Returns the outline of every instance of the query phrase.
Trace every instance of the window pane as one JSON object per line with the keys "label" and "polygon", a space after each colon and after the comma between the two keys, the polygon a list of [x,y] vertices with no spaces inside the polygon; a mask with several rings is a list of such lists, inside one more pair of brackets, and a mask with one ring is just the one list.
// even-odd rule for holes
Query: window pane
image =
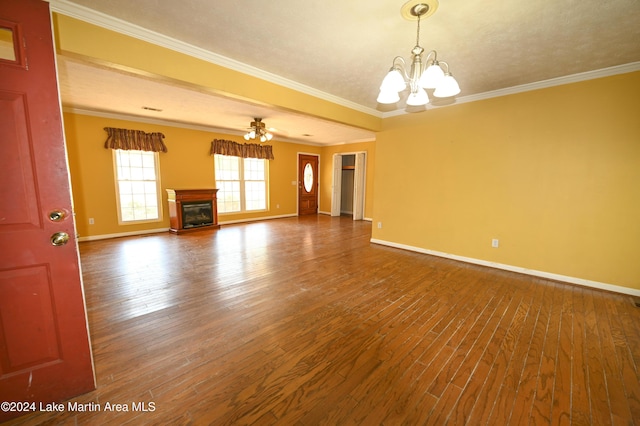
{"label": "window pane", "polygon": [[247,158],[249,159],[245,159],[244,166],[244,170],[245,174],[244,175],[245,180],[264,180],[265,177],[264,172],[264,160],[256,159]]}
{"label": "window pane", "polygon": [[240,211],[240,182],[228,181],[217,181],[217,187],[219,190],[217,194],[218,210],[220,212],[236,212]]}
{"label": "window pane", "polygon": [[130,151],[128,156],[129,158],[129,165],[132,167],[141,167],[142,165],[142,158],[141,151]]}
{"label": "window pane", "polygon": [[9,28],[0,27],[0,59],[3,59],[11,61],[16,61],[15,47],[13,30]]}
{"label": "window pane", "polygon": [[141,181],[131,181],[131,183],[132,193],[137,194],[144,194],[145,183]]}
{"label": "window pane", "polygon": [[129,182],[121,182],[123,181],[119,182],[119,192],[121,197],[127,194],[131,194],[132,190],[131,189],[131,183]]}
{"label": "window pane", "polygon": [[143,167],[153,169],[151,170],[155,170],[155,161],[154,157],[146,155],[142,157],[142,163]]}
{"label": "window pane", "polygon": [[118,182],[117,187],[120,206],[120,221],[156,220],[160,218],[158,195],[158,188],[156,164],[157,154],[153,152],[116,150],[114,154]]}
{"label": "window pane", "polygon": [[264,182],[245,182],[245,183],[246,210],[262,210],[266,208],[265,186]]}
{"label": "window pane", "polygon": [[130,175],[130,179],[135,180],[142,180],[143,178],[142,168],[138,167],[132,167],[130,168],[129,169]]}
{"label": "window pane", "polygon": [[313,169],[310,163],[307,163],[305,167],[304,168],[303,177],[304,187],[306,192],[311,192],[313,185],[314,178],[313,173]]}
{"label": "window pane", "polygon": [[141,177],[145,180],[150,180],[155,181],[155,168],[150,168],[146,167],[142,170],[143,176]]}
{"label": "window pane", "polygon": [[118,179],[123,180],[127,180],[131,179],[131,175],[130,170],[128,167],[119,167],[118,170]]}
{"label": "window pane", "polygon": [[266,209],[266,160],[216,155],[214,160],[216,180],[218,207],[218,212],[222,213],[261,210]]}

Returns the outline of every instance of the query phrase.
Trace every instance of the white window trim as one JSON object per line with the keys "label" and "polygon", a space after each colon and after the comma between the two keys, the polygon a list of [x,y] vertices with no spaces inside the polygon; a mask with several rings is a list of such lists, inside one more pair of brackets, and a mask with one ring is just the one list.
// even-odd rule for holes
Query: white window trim
{"label": "white window trim", "polygon": [[154,165],[156,173],[156,193],[158,209],[158,218],[154,219],[132,220],[128,221],[122,220],[121,203],[120,198],[117,165],[117,159],[116,150],[112,150],[112,160],[114,176],[114,184],[116,203],[118,222],[119,225],[134,225],[148,223],[155,223],[163,221],[163,209],[160,177],[159,156],[159,152],[154,152]]}
{"label": "white window trim", "polygon": [[[229,212],[222,212],[218,209],[218,216],[243,214],[261,212],[266,212],[270,211],[269,170],[269,161],[263,158],[264,165],[265,200],[265,209],[246,210],[245,182],[255,182],[257,181],[244,179],[244,158],[236,156],[229,156],[237,159],[239,163],[240,187],[240,210]],[[218,174],[216,169],[215,171],[215,159],[214,161],[214,173]],[[232,181],[230,180],[226,180],[220,179],[220,181]],[[217,187],[217,175],[215,181]],[[222,154],[214,154],[218,156]]]}

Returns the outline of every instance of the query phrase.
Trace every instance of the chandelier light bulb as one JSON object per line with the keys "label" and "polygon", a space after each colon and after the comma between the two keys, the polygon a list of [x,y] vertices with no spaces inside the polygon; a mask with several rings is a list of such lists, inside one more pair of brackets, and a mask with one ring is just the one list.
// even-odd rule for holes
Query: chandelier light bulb
{"label": "chandelier light bulb", "polygon": [[390,91],[400,92],[406,89],[406,83],[402,75],[398,69],[393,68],[388,72],[383,81],[380,87],[380,90],[385,92]]}
{"label": "chandelier light bulb", "polygon": [[434,96],[439,97],[451,97],[456,95],[460,93],[460,87],[455,79],[450,73],[446,73],[440,85],[436,89],[433,94]]}
{"label": "chandelier light bulb", "polygon": [[420,78],[419,83],[420,86],[426,89],[433,89],[437,88],[444,78],[445,75],[443,70],[438,64],[436,60],[434,63],[425,69]]}
{"label": "chandelier light bulb", "polygon": [[419,106],[426,105],[429,101],[428,96],[425,90],[419,87],[415,92],[412,92],[409,96],[407,100],[407,105],[414,106]]}
{"label": "chandelier light bulb", "polygon": [[383,104],[390,104],[398,102],[400,99],[399,95],[397,91],[383,91],[381,90],[377,99],[377,102]]}

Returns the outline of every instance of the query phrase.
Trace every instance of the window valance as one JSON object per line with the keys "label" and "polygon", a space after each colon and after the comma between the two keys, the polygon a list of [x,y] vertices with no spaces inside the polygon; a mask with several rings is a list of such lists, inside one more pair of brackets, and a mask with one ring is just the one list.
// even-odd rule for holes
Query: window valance
{"label": "window valance", "polygon": [[271,145],[249,144],[242,144],[228,140],[215,139],[212,141],[210,154],[213,155],[217,154],[231,156],[246,158],[253,158],[274,160],[274,157]]}
{"label": "window valance", "polygon": [[108,135],[104,145],[105,149],[134,150],[158,152],[166,152],[168,151],[163,141],[165,135],[158,132],[148,133],[138,130],[134,130],[105,127],[104,129]]}

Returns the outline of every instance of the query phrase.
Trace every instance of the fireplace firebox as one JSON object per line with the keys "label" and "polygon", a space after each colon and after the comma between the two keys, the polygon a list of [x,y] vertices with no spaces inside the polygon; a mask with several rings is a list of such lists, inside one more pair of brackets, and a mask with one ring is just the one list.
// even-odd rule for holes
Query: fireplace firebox
{"label": "fireplace firebox", "polygon": [[212,200],[206,201],[184,202],[182,204],[182,223],[184,229],[196,227],[213,225],[212,204]]}
{"label": "fireplace firebox", "polygon": [[217,214],[217,199],[216,197],[217,189],[167,189],[169,207],[170,223],[170,232],[178,234],[212,228],[216,229],[220,227],[218,223]]}

